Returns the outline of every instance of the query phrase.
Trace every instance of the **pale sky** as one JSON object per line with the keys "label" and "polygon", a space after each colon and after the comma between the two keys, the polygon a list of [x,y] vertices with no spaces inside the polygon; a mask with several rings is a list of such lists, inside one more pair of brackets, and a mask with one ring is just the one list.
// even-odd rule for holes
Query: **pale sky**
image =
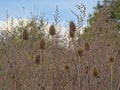
{"label": "pale sky", "polygon": [[[77,12],[75,6],[75,5],[83,3],[85,5],[86,9],[86,18],[87,18],[89,14],[93,12],[93,7],[96,6],[96,5],[98,1],[103,1],[101,0],[0,0],[1,1],[0,4],[0,21],[4,21],[6,18],[6,10],[8,11],[9,17],[19,18],[18,17],[26,18],[31,16],[30,13],[30,12],[34,12],[33,13],[40,16],[41,15],[44,13],[45,17],[48,18],[49,22],[53,23],[53,17],[56,6],[57,5],[58,5],[60,13],[61,18],[61,22],[64,23],[67,21],[65,20],[74,20],[76,19],[74,15],[71,12],[72,9],[73,11]],[[24,6],[24,11],[23,9]]]}

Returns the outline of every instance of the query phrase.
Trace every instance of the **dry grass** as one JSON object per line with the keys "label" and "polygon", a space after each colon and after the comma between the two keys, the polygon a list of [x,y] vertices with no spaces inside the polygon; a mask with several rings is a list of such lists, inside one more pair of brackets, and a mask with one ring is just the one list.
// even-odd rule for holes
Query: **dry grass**
{"label": "dry grass", "polygon": [[[99,14],[99,17],[93,29],[94,30],[93,35],[89,41],[84,40],[84,39],[81,34],[79,37],[71,36],[71,38],[75,37],[75,39],[71,41],[70,42],[72,47],[64,47],[67,46],[63,44],[62,47],[60,44],[56,44],[56,42],[63,43],[64,43],[64,39],[56,38],[59,33],[57,33],[57,29],[55,32],[55,27],[51,25],[49,34],[53,36],[52,41],[48,38],[42,37],[43,39],[39,38],[34,41],[32,37],[36,35],[36,33],[31,33],[33,34],[29,35],[29,38],[26,31],[23,32],[23,38],[16,41],[16,39],[10,38],[7,35],[5,41],[4,38],[0,38],[4,41],[1,41],[0,46],[0,90],[119,90],[120,80],[120,50],[116,46],[115,42],[117,41],[115,39],[114,41],[108,36],[115,30],[113,27],[114,24],[108,21],[107,23],[103,21],[105,21],[107,16],[104,11],[106,10],[101,10]],[[76,28],[74,23],[70,21],[70,31],[76,30],[76,32],[79,32],[79,28],[80,27]],[[99,27],[103,30],[108,30],[109,32],[110,33],[99,32]],[[111,64],[107,61],[114,62],[111,69]],[[115,57],[109,57],[111,55]],[[111,78],[111,74],[112,72],[112,76]],[[107,45],[110,44],[110,46]],[[92,67],[95,66],[97,67]]]}

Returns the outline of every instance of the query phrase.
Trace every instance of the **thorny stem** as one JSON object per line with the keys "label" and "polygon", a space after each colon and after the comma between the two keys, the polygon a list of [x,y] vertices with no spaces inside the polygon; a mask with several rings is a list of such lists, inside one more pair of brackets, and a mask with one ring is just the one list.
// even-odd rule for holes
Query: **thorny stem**
{"label": "thorny stem", "polygon": [[89,90],[89,76],[87,74],[87,90]]}
{"label": "thorny stem", "polygon": [[111,62],[111,90],[114,88],[112,87],[113,85],[112,81],[113,83],[113,64]]}
{"label": "thorny stem", "polygon": [[96,83],[97,80],[95,76],[95,90],[97,90],[97,81]]}
{"label": "thorny stem", "polygon": [[42,67],[43,65],[43,59],[44,51],[42,49]]}
{"label": "thorny stem", "polygon": [[78,64],[78,82],[79,86],[78,84],[80,90],[81,90],[82,86],[81,88],[81,84],[80,73],[80,63],[81,57],[79,57]]}
{"label": "thorny stem", "polygon": [[[28,52],[26,52],[26,47],[27,45],[26,44],[28,44],[28,42],[27,42],[25,40],[23,41],[23,48],[24,48],[24,52],[26,56],[28,55]],[[28,70],[31,76],[32,75],[32,72],[30,68],[30,65],[28,61],[28,57],[27,57],[27,65],[28,65]],[[32,79],[30,79],[31,85],[30,85],[31,90],[32,90],[33,87],[33,85],[32,85]],[[26,53],[27,53],[27,54]]]}
{"label": "thorny stem", "polygon": [[42,81],[43,79],[42,84],[42,90],[44,90],[45,86],[44,88],[45,84],[45,80],[44,69],[44,65],[43,61],[44,57],[44,51],[42,49],[42,79],[43,77]]}

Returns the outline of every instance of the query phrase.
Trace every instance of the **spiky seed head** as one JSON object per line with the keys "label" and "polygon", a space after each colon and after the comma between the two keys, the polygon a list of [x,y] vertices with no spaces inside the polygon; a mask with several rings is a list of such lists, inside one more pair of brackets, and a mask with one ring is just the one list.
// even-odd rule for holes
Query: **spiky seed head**
{"label": "spiky seed head", "polygon": [[74,38],[75,36],[75,32],[73,31],[69,31],[69,34],[70,38]]}
{"label": "spiky seed head", "polygon": [[65,70],[69,70],[70,68],[71,67],[67,64],[64,66]]}
{"label": "spiky seed head", "polygon": [[72,21],[70,21],[69,25],[70,31],[74,31],[72,32],[76,31],[76,26],[74,22]]}
{"label": "spiky seed head", "polygon": [[109,47],[112,45],[108,44],[106,45]]}
{"label": "spiky seed head", "polygon": [[40,88],[42,89],[40,90],[46,90],[45,86],[44,86]]}
{"label": "spiky seed head", "polygon": [[12,76],[12,79],[15,79],[15,76]]}
{"label": "spiky seed head", "polygon": [[29,34],[27,30],[24,30],[23,33],[23,40],[28,40],[29,38]]}
{"label": "spiky seed head", "polygon": [[40,86],[40,83],[36,84],[39,86]]}
{"label": "spiky seed head", "polygon": [[46,43],[44,39],[41,39],[40,42],[39,46],[41,50],[44,50],[46,45]]}
{"label": "spiky seed head", "polygon": [[93,70],[93,76],[97,78],[101,77],[100,76],[100,70],[96,67],[94,67]]}
{"label": "spiky seed head", "polygon": [[37,55],[35,59],[35,64],[38,65],[40,64],[40,55]]}
{"label": "spiky seed head", "polygon": [[83,55],[84,49],[81,47],[79,47],[77,51],[78,55],[81,57]]}
{"label": "spiky seed head", "polygon": [[114,62],[114,58],[111,56],[109,56],[108,59],[110,63],[113,63]]}
{"label": "spiky seed head", "polygon": [[84,46],[84,48],[86,51],[89,50],[89,45],[87,41]]}
{"label": "spiky seed head", "polygon": [[53,36],[54,34],[55,36],[56,32],[54,25],[51,25],[49,29],[49,34]]}

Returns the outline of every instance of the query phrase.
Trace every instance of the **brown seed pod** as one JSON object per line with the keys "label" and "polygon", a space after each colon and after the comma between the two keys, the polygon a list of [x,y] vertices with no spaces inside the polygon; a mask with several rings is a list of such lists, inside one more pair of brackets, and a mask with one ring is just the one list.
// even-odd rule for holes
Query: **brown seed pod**
{"label": "brown seed pod", "polygon": [[54,34],[55,36],[56,32],[54,25],[51,25],[49,29],[49,34],[53,36]]}
{"label": "brown seed pod", "polygon": [[93,70],[93,75],[94,77],[99,78],[100,76],[100,70],[98,68],[94,67]]}
{"label": "brown seed pod", "polygon": [[44,39],[41,39],[40,42],[39,46],[41,50],[44,50],[46,45],[46,43]]}
{"label": "brown seed pod", "polygon": [[65,70],[69,70],[70,68],[71,67],[67,64],[64,66]]}
{"label": "brown seed pod", "polygon": [[89,50],[89,44],[86,42],[84,46],[84,48],[86,51]]}
{"label": "brown seed pod", "polygon": [[69,25],[70,31],[74,31],[72,32],[76,31],[76,26],[74,22],[72,21],[70,21]]}
{"label": "brown seed pod", "polygon": [[112,45],[108,44],[106,45],[109,47]]}
{"label": "brown seed pod", "polygon": [[75,32],[73,31],[69,31],[69,35],[72,39],[73,38],[75,37]]}
{"label": "brown seed pod", "polygon": [[38,65],[40,64],[40,55],[37,55],[35,60],[35,64]]}
{"label": "brown seed pod", "polygon": [[23,40],[28,40],[29,38],[29,34],[27,30],[24,30],[23,33]]}
{"label": "brown seed pod", "polygon": [[36,84],[39,86],[40,86],[40,83]]}
{"label": "brown seed pod", "polygon": [[111,56],[109,56],[108,59],[110,63],[113,63],[114,62],[114,58]]}
{"label": "brown seed pod", "polygon": [[12,76],[12,79],[15,79],[15,76]]}
{"label": "brown seed pod", "polygon": [[77,51],[78,55],[81,57],[83,54],[84,49],[81,47],[79,47]]}
{"label": "brown seed pod", "polygon": [[40,88],[42,89],[40,90],[46,90],[45,86],[44,86]]}

